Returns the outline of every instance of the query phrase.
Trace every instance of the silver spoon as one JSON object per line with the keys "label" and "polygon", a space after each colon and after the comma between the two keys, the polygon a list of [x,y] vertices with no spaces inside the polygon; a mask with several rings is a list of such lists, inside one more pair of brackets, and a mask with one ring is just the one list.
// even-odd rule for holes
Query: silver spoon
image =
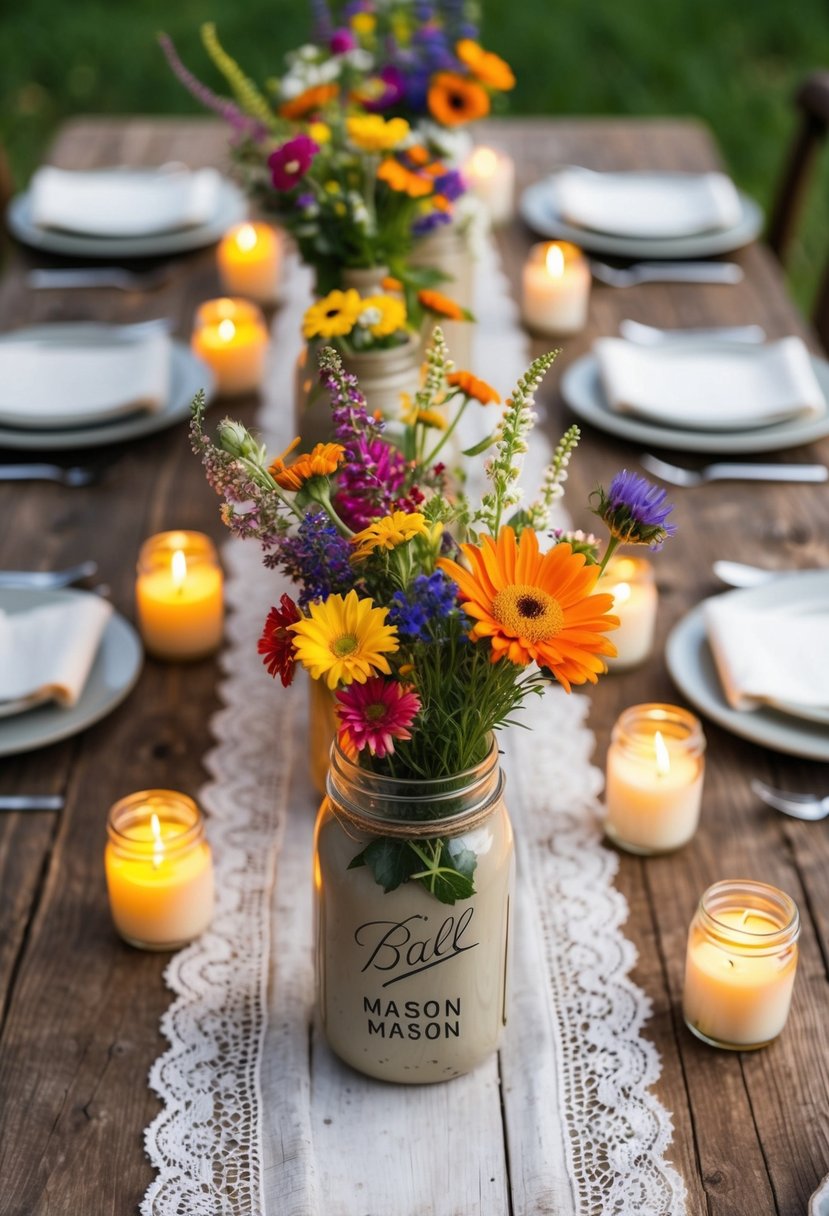
{"label": "silver spoon", "polygon": [[829,816],[829,797],[819,798],[813,795],[795,793],[778,790],[757,779],[752,779],[751,784],[752,791],[766,804],[794,818],[809,821],[819,821]]}
{"label": "silver spoon", "polygon": [[600,261],[590,260],[590,267],[593,277],[599,281],[612,287],[622,288],[645,283],[661,282],[668,283],[698,283],[731,284],[739,283],[745,277],[742,268],[735,263],[719,262],[644,262],[636,263],[623,269],[610,266]]}
{"label": "silver spoon", "polygon": [[692,470],[671,464],[648,453],[641,455],[640,462],[645,469],[669,484],[685,487],[694,487],[710,481],[731,480],[812,483],[822,483],[829,480],[829,469],[824,465],[801,464],[748,464],[720,462],[714,463],[697,470]]}
{"label": "silver spoon", "polygon": [[38,589],[52,589],[70,586],[72,584],[92,577],[97,573],[98,567],[96,561],[88,560],[68,568],[52,571],[0,571],[0,587],[12,587]]}
{"label": "silver spoon", "polygon": [[97,473],[92,469],[84,467],[65,467],[44,463],[0,465],[0,481],[17,481],[38,480],[53,481],[74,488],[82,487],[92,484],[97,478]]}
{"label": "silver spoon", "polygon": [[31,810],[58,811],[64,807],[64,798],[60,795],[20,795],[18,796],[0,796],[0,811],[6,811],[10,812]]}

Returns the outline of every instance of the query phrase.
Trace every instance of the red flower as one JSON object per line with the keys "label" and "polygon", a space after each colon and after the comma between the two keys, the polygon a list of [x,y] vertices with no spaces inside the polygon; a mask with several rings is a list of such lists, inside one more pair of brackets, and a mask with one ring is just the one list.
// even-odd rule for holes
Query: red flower
{"label": "red flower", "polygon": [[297,185],[308,171],[316,154],[320,151],[319,145],[307,135],[303,133],[292,138],[272,152],[268,159],[273,185],[278,190],[289,191]]}
{"label": "red flower", "polygon": [[279,674],[283,687],[288,687],[293,681],[296,664],[293,634],[289,632],[288,627],[302,618],[296,605],[287,594],[283,594],[280,601],[280,609],[272,607],[268,615],[262,635],[258,642],[258,649],[269,672],[274,678]]}
{"label": "red flower", "polygon": [[372,755],[381,758],[394,753],[394,740],[408,740],[412,738],[409,728],[421,707],[420,699],[414,691],[394,681],[389,681],[375,676],[370,678],[362,685],[354,684],[336,693],[340,743],[343,748],[352,747],[358,752],[367,747]]}

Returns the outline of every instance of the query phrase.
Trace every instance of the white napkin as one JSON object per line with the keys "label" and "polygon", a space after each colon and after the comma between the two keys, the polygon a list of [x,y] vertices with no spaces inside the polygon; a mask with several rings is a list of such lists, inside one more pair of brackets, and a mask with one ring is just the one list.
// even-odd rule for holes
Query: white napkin
{"label": "white napkin", "polygon": [[20,712],[48,700],[54,700],[65,709],[76,705],[84,689],[106,626],[113,610],[108,602],[95,595],[76,593],[66,599],[18,613],[0,612],[0,717]]}
{"label": "white napkin", "polygon": [[601,173],[574,166],[557,173],[554,178],[555,207],[560,216],[575,225],[598,232],[646,240],[680,238],[734,227],[742,216],[742,207],[738,193],[730,178],[720,173],[615,172]]}
{"label": "white napkin", "polygon": [[795,417],[821,417],[828,407],[803,341],[792,336],[764,345],[728,344],[721,341],[685,340],[648,347],[616,338],[598,339],[593,346],[609,407],[616,412],[633,414],[665,426],[706,430],[750,430]]}
{"label": "white napkin", "polygon": [[168,402],[170,389],[171,339],[163,328],[149,326],[114,329],[108,334],[103,326],[76,337],[62,328],[52,337],[23,336],[0,341],[0,422],[17,427],[33,429],[81,425],[140,410],[156,412]]}
{"label": "white napkin", "polygon": [[214,217],[218,206],[221,177],[217,170],[182,171],[114,169],[84,172],[68,171],[46,166],[35,172],[30,185],[31,217],[34,225],[97,237],[125,237],[151,235],[204,224]]}
{"label": "white napkin", "polygon": [[708,637],[724,692],[731,707],[737,710],[755,710],[765,705],[783,709],[791,705],[829,709],[829,603],[818,610],[797,612],[795,605],[782,608],[762,608],[745,605],[742,592],[736,591],[706,601],[704,608]]}

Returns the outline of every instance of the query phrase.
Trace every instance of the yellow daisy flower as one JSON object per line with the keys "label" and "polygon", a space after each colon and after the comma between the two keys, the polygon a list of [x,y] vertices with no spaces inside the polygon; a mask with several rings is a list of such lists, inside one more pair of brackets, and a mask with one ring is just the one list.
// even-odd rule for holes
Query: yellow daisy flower
{"label": "yellow daisy flower", "polygon": [[385,655],[396,652],[399,647],[396,627],[385,624],[389,609],[376,607],[371,599],[359,597],[352,589],[347,595],[331,594],[325,602],[310,604],[310,616],[288,627],[294,635],[294,649],[297,658],[315,679],[324,679],[332,691],[338,684],[365,683],[368,678],[377,673],[390,674],[390,667]]}
{"label": "yellow daisy flower", "polygon": [[350,23],[352,29],[359,35],[367,36],[374,32],[376,24],[376,17],[369,13],[363,12],[359,12],[352,15]]}
{"label": "yellow daisy flower", "polygon": [[371,114],[350,117],[346,120],[347,134],[352,143],[362,150],[369,152],[377,152],[388,151],[398,146],[409,134],[410,128],[408,122],[401,118],[384,119],[379,115]]}
{"label": "yellow daisy flower", "polygon": [[360,561],[378,549],[390,551],[419,535],[428,534],[429,530],[424,515],[418,512],[395,511],[383,518],[375,521],[363,530],[355,534],[352,540],[355,550],[352,556],[352,561]]}
{"label": "yellow daisy flower", "polygon": [[327,123],[316,121],[309,124],[308,131],[309,135],[317,144],[322,145],[331,141],[331,130]]}
{"label": "yellow daisy flower", "polygon": [[331,292],[308,308],[303,319],[303,336],[307,339],[318,337],[326,339],[348,335],[354,327],[362,311],[364,302],[356,290],[350,289],[344,292],[337,290]]}
{"label": "yellow daisy flower", "polygon": [[400,299],[389,295],[380,294],[363,298],[363,306],[359,318],[360,325],[368,329],[373,336],[379,338],[386,337],[404,328],[406,321],[406,310],[404,302]]}

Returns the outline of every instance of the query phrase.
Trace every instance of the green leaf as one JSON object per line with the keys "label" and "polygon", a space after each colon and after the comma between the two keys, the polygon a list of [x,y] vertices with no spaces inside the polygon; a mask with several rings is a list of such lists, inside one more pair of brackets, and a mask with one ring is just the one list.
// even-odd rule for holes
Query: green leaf
{"label": "green leaf", "polygon": [[513,528],[518,536],[524,529],[530,525],[530,519],[528,514],[525,510],[521,509],[512,515],[508,521],[509,526]]}
{"label": "green leaf", "polygon": [[477,857],[475,853],[464,845],[462,839],[450,839],[446,844],[445,851],[451,859],[454,869],[466,877],[472,882],[477,863]]}
{"label": "green leaf", "polygon": [[497,441],[497,434],[493,432],[471,448],[463,450],[463,456],[472,457],[480,454],[489,449]]}
{"label": "green leaf", "polygon": [[396,888],[406,881],[418,866],[419,861],[409,848],[405,840],[379,837],[371,841],[366,848],[351,861],[349,869],[365,865],[370,869],[375,880],[386,893]]}

